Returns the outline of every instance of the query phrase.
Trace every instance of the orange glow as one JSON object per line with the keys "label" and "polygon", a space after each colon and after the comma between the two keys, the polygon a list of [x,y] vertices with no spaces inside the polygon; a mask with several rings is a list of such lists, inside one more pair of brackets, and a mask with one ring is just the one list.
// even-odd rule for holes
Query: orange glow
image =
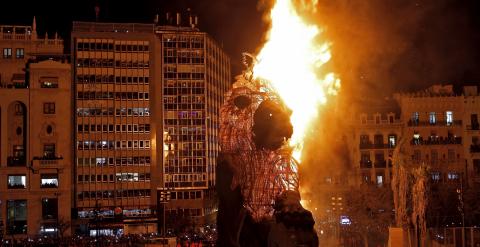
{"label": "orange glow", "polygon": [[[327,94],[336,94],[340,86],[340,80],[332,73],[326,73],[321,79],[318,73],[322,67],[331,57],[329,49],[330,45],[326,42],[320,44],[316,41],[320,33],[319,27],[305,23],[298,14],[292,0],[277,0],[270,13],[271,24],[266,43],[257,56],[258,61],[253,70],[254,78],[268,81],[284,102],[292,111],[291,120],[294,132],[289,144],[293,147],[293,157],[299,161],[301,160],[304,139],[312,122],[316,117],[320,106],[325,103]],[[312,8],[316,5],[315,0],[311,6],[303,5],[304,8]]]}

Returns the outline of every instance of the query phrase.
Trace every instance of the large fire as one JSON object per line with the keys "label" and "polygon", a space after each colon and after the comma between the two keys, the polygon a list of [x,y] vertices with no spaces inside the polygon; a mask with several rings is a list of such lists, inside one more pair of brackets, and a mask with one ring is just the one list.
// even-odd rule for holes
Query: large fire
{"label": "large fire", "polygon": [[[319,76],[322,65],[329,61],[331,57],[328,42],[318,44],[317,39],[320,31],[317,26],[305,23],[299,15],[292,0],[277,0],[270,12],[271,24],[266,43],[257,56],[258,61],[253,69],[254,78],[267,80],[277,92],[285,103],[292,111],[291,120],[294,132],[289,144],[293,147],[293,157],[300,162],[303,148],[303,142],[312,122],[317,116],[320,105],[326,103],[326,94],[335,94],[340,86],[340,80],[332,73],[323,73],[323,76]],[[315,0],[310,8],[316,5]]]}

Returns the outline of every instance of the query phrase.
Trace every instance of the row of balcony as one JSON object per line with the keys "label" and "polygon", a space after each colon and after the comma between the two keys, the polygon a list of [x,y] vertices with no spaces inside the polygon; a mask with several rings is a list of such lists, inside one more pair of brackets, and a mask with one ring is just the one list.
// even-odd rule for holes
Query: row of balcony
{"label": "row of balcony", "polygon": [[418,121],[413,120],[409,120],[407,124],[409,126],[454,126],[452,125],[461,126],[462,124],[462,120],[455,120],[450,122],[444,121],[437,121],[433,122],[427,121],[422,121],[416,120]]}
{"label": "row of balcony", "polygon": [[362,149],[392,149],[396,146],[389,143],[371,143],[367,142],[369,143],[360,143],[359,148]]}
{"label": "row of balcony", "polygon": [[[7,159],[7,166],[15,167],[16,166],[26,166],[27,162],[26,161],[26,157],[24,156],[8,156]],[[38,160],[39,160],[40,165],[57,165],[58,163],[59,157],[53,156],[45,156],[35,159]]]}
{"label": "row of balcony", "polygon": [[480,145],[478,144],[472,144],[470,147],[470,152],[473,153],[480,153]]}
{"label": "row of balcony", "polygon": [[462,138],[460,137],[430,137],[424,141],[422,137],[419,138],[412,138],[410,142],[411,145],[439,145],[458,144],[462,144]]}
{"label": "row of balcony", "polygon": [[471,125],[466,125],[466,129],[469,130],[480,130],[480,124],[478,122],[474,123],[476,122],[472,123]]}
{"label": "row of balcony", "polygon": [[361,160],[360,163],[360,168],[374,168],[372,167],[379,168],[386,168],[388,163],[388,167],[392,167],[392,164],[390,160],[387,163],[387,160],[382,160],[373,162],[370,160]]}

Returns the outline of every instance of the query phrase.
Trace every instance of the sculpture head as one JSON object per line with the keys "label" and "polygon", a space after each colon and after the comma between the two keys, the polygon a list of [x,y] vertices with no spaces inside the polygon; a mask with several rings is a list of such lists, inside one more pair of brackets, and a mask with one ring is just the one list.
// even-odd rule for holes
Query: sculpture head
{"label": "sculpture head", "polygon": [[234,173],[231,189],[239,186],[244,200],[244,205],[252,214],[255,219],[272,216],[275,199],[279,194],[286,190],[295,190],[299,187],[296,171],[296,163],[291,159],[288,141],[294,131],[290,121],[291,112],[267,83],[259,80],[249,80],[243,77],[237,77],[237,81],[233,85],[232,89],[227,93],[225,103],[221,109],[220,132],[220,142],[222,153],[227,154],[232,158],[231,166]]}

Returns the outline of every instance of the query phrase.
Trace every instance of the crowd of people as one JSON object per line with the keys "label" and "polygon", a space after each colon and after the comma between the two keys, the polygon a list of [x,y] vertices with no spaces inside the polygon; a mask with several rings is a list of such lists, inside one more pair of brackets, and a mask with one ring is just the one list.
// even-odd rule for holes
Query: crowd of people
{"label": "crowd of people", "polygon": [[[160,239],[157,234],[127,234],[129,235],[95,236],[87,236],[77,235],[69,237],[43,236],[39,236],[32,238],[18,239],[12,238],[1,240],[1,247],[14,246],[56,246],[89,247],[109,247],[118,246],[122,247],[131,246],[143,246],[147,243],[155,243],[151,241]],[[180,234],[174,234],[170,232],[168,237],[175,239],[176,247],[206,247],[215,245],[216,237],[216,231],[212,228],[208,228],[201,232],[187,232]]]}

